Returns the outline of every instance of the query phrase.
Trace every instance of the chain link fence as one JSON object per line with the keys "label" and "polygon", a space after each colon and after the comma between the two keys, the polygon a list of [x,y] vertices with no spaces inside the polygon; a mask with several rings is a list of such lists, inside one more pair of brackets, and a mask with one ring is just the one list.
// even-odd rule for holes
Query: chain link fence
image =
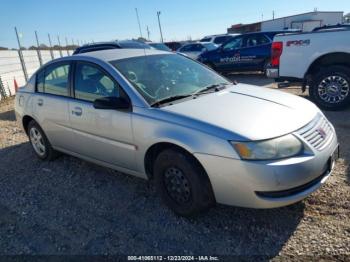
{"label": "chain link fence", "polygon": [[41,66],[41,60],[43,65],[53,59],[73,54],[73,50],[21,50],[21,52],[17,50],[1,50],[0,53],[0,100],[4,98],[15,94],[15,85],[22,86],[26,83],[26,76],[30,78],[37,69]]}

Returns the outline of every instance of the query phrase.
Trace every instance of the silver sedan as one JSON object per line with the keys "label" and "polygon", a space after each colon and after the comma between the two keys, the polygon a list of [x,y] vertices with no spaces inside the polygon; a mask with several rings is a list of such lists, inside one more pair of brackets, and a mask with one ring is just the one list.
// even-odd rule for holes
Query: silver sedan
{"label": "silver sedan", "polygon": [[61,152],[68,154],[139,177],[153,180],[160,195],[166,204],[179,215],[188,216],[207,209],[216,203],[255,208],[273,208],[287,205],[300,201],[321,186],[331,174],[338,146],[335,130],[320,110],[312,103],[302,98],[277,91],[243,84],[234,84],[203,65],[181,55],[155,50],[118,49],[94,52],[57,59],[41,67],[16,95],[16,115],[28,135],[35,153],[42,160],[52,160]]}

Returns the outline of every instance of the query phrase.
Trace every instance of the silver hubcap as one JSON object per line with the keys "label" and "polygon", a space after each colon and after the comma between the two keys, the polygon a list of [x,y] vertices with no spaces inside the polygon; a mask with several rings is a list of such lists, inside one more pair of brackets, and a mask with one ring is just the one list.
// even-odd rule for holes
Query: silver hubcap
{"label": "silver hubcap", "polygon": [[185,176],[183,174],[181,170],[175,167],[170,167],[165,171],[164,178],[166,189],[170,197],[178,203],[183,204],[191,200],[191,190],[189,182]]}
{"label": "silver hubcap", "polygon": [[30,130],[30,140],[33,147],[36,153],[40,156],[44,156],[46,152],[46,148],[44,143],[42,135],[38,129],[34,127],[33,126]]}
{"label": "silver hubcap", "polygon": [[326,102],[329,103],[337,103],[341,102],[348,96],[350,91],[349,84],[347,80],[340,76],[329,76],[327,77],[321,81],[318,87],[318,93],[321,99]]}

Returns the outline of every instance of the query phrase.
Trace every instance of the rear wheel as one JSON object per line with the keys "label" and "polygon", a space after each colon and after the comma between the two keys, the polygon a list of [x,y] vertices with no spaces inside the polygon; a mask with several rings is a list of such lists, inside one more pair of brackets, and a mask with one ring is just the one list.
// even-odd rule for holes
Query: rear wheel
{"label": "rear wheel", "polygon": [[55,151],[52,147],[45,134],[39,125],[33,120],[28,124],[28,129],[27,129],[30,142],[34,151],[39,158],[43,160],[54,160],[58,155],[57,151]]}
{"label": "rear wheel", "polygon": [[272,61],[268,60],[266,61],[265,61],[262,73],[265,75],[263,76],[267,76],[266,71],[267,73],[267,67],[268,69],[271,64],[271,62]]}
{"label": "rear wheel", "polygon": [[328,66],[321,69],[313,78],[311,82],[309,91],[311,99],[321,108],[327,110],[338,110],[342,109],[350,104],[350,68],[342,66]]}
{"label": "rear wheel", "polygon": [[208,209],[215,203],[215,201],[209,180],[205,172],[192,156],[180,150],[172,149],[166,149],[157,156],[154,166],[154,176],[156,187],[163,201],[171,209],[177,214],[183,216],[191,216]]}

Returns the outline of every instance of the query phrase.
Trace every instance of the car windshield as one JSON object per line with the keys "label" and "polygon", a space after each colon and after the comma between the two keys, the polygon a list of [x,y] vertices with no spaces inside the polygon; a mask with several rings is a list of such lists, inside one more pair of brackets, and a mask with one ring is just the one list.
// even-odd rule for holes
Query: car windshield
{"label": "car windshield", "polygon": [[165,45],[166,44],[158,43],[150,43],[147,45],[151,45],[150,46],[155,48],[156,49],[164,51],[170,51],[172,50]]}
{"label": "car windshield", "polygon": [[180,55],[174,54],[163,54],[159,55],[151,55],[124,59],[112,61],[110,63],[125,76],[136,89],[145,99],[150,105],[170,97],[191,95],[192,94],[197,93],[206,88],[214,85],[229,84],[230,82],[218,74],[202,65],[190,59]]}
{"label": "car windshield", "polygon": [[206,49],[210,51],[215,49],[218,47],[214,44],[212,43],[202,43],[205,47]]}

